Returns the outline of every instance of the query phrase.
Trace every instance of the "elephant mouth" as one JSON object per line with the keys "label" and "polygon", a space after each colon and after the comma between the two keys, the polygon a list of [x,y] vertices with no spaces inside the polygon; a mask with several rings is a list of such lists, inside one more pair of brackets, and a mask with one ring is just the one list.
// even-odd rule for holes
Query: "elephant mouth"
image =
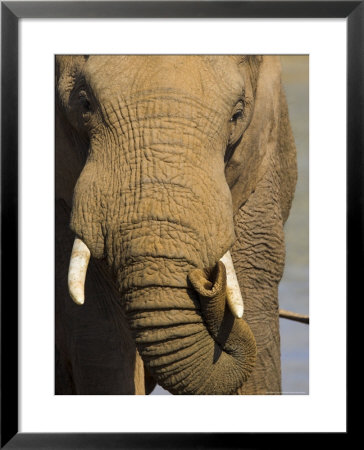
{"label": "elephant mouth", "polygon": [[[86,244],[80,238],[76,237],[73,246],[70,261],[68,276],[68,283],[69,293],[73,301],[78,305],[83,305],[85,300],[84,289],[87,271],[91,253]],[[244,309],[244,303],[231,255],[229,250],[219,260],[225,268],[226,272],[226,301],[233,316],[239,319],[243,317]],[[205,280],[209,282],[211,270],[207,269],[202,270],[196,269],[189,274],[189,278],[196,291],[201,295],[201,288],[206,294],[208,287],[202,288],[200,283],[198,282],[198,278],[203,279],[203,273],[205,276]]]}

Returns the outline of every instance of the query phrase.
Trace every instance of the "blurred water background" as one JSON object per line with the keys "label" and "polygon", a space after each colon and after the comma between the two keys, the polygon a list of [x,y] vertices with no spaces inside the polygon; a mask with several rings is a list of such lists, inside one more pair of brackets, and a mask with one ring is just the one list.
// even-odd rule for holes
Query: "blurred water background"
{"label": "blurred water background", "polygon": [[[281,308],[304,314],[309,314],[309,56],[282,56],[282,73],[288,104],[291,123],[296,142],[297,152],[298,178],[295,195],[290,215],[285,226],[286,252],[286,262],[284,274],[279,287],[279,299]],[[282,384],[282,393],[309,393],[309,325],[299,323],[280,318],[281,340]]]}
{"label": "blurred water background", "polygon": [[[290,118],[297,149],[298,179],[295,195],[290,215],[285,226],[286,252],[286,262],[284,274],[279,287],[279,299],[281,308],[304,314],[309,314],[309,196],[308,191],[309,177],[309,58],[306,54],[281,56],[282,66],[282,75],[288,103]],[[282,376],[282,394],[309,394],[309,325],[284,319],[280,319]],[[165,390],[157,385],[151,395],[170,394]]]}

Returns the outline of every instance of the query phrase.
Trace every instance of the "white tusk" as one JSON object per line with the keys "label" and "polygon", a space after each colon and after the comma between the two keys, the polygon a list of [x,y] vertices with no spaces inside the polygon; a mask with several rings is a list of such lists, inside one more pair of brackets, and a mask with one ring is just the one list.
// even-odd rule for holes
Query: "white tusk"
{"label": "white tusk", "polygon": [[84,288],[87,269],[90,257],[90,252],[88,248],[81,239],[75,238],[72,250],[70,261],[68,276],[68,286],[70,295],[72,299],[76,304],[81,305],[84,303]]}
{"label": "white tusk", "polygon": [[230,252],[228,250],[220,260],[225,265],[227,277],[227,302],[233,315],[237,318],[242,318],[244,310],[243,300],[233,263]]}

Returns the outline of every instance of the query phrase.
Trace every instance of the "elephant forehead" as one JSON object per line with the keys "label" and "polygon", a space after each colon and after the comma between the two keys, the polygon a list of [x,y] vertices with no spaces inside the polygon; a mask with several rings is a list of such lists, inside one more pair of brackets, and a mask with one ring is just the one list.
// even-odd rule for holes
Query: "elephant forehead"
{"label": "elephant forehead", "polygon": [[232,102],[242,89],[242,78],[232,58],[225,56],[179,55],[114,56],[91,56],[84,68],[85,77],[100,100],[107,100],[110,95],[125,96],[149,91],[153,92],[161,89],[173,92],[180,93],[209,102],[215,101],[219,98],[230,107]]}

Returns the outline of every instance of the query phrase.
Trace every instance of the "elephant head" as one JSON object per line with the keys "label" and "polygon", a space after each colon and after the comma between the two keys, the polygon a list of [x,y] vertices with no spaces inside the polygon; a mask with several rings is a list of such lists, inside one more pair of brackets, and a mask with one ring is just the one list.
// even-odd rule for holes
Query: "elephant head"
{"label": "elephant head", "polygon": [[[281,85],[279,58],[272,56],[78,56],[57,58],[57,90],[59,107],[84,152],[79,155],[85,161],[74,191],[70,226],[76,237],[70,268],[71,295],[77,303],[83,303],[83,286],[89,257],[105,260],[112,271],[135,343],[147,369],[163,388],[175,394],[233,394],[244,384],[254,369],[257,350],[254,333],[236,308],[227,306],[230,279],[235,277],[225,263],[237,242],[244,242],[245,267],[238,266],[247,278],[247,286],[241,286],[245,297],[253,288],[256,296],[262,287],[270,288],[273,298],[283,270],[284,252],[282,229],[289,211],[296,179],[295,151]],[[256,223],[258,217],[263,217],[268,209],[274,222]]]}

